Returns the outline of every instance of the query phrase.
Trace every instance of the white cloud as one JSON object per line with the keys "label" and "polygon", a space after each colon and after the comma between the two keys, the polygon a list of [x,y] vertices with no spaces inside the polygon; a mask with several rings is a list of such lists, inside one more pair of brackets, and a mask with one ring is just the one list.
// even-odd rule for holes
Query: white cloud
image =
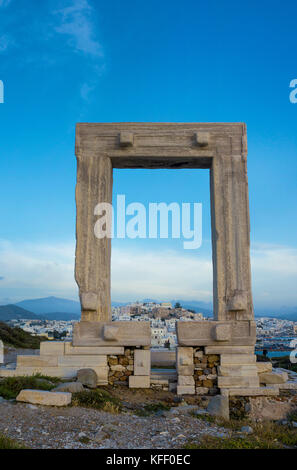
{"label": "white cloud", "polygon": [[297,282],[297,248],[275,245],[256,244],[252,247],[251,254],[251,261],[252,269],[254,304],[273,307],[285,305],[297,306],[297,292],[296,288]]}
{"label": "white cloud", "polygon": [[1,280],[0,289],[0,297],[4,298],[8,297],[15,301],[25,298],[54,295],[73,298],[78,294],[74,280],[74,243],[55,245],[20,243],[13,243],[3,240],[0,243],[0,273],[5,279]]}
{"label": "white cloud", "polygon": [[145,253],[134,251],[125,251],[114,249],[112,255],[112,297],[116,300],[142,299],[147,297],[165,300],[175,298],[192,299],[196,299],[208,301],[212,296],[212,264],[211,260],[201,258],[195,254],[191,256],[181,253],[168,251]]}
{"label": "white cloud", "polygon": [[[114,248],[112,254],[112,300],[126,301],[150,297],[164,299],[181,298],[187,300],[199,300],[208,301],[212,299],[212,262],[210,258],[197,252],[190,253],[173,251],[152,252],[127,249]],[[13,301],[29,298],[53,295],[70,298],[77,298],[77,288],[74,278],[74,242],[63,244],[45,244],[13,243],[3,240],[0,243],[0,274],[2,278],[0,285],[0,299],[9,298]],[[288,247],[265,245],[254,245],[251,253],[253,280],[254,304],[261,306],[297,305],[297,249]]]}
{"label": "white cloud", "polygon": [[89,5],[88,0],[72,0],[70,5],[54,12],[59,19],[59,25],[55,27],[55,31],[61,34],[68,36],[70,45],[76,50],[92,56],[98,57],[103,55],[102,48],[96,37],[95,27],[91,17],[92,13],[92,7]]}

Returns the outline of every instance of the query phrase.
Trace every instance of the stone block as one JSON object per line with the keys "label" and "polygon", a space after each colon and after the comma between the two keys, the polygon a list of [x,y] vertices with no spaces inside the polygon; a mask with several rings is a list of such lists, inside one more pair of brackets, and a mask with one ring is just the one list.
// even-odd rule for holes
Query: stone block
{"label": "stone block", "polygon": [[58,365],[58,356],[42,355],[44,356],[28,355],[23,356],[18,354],[17,359],[17,367],[57,367]]}
{"label": "stone block", "polygon": [[177,395],[191,395],[195,394],[195,386],[187,386],[177,385]]}
{"label": "stone block", "polygon": [[111,371],[125,371],[126,369],[126,367],[122,365],[118,364],[114,365],[111,365],[110,368]]}
{"label": "stone block", "polygon": [[185,376],[188,375],[188,376],[192,376],[194,373],[194,365],[190,365],[188,366],[178,366],[177,371],[178,369],[178,374]]}
{"label": "stone block", "polygon": [[205,354],[209,355],[210,354],[240,354],[254,354],[254,346],[229,346],[221,344],[220,344],[216,346],[206,346],[205,349]]}
{"label": "stone block", "polygon": [[197,350],[199,351],[195,351],[194,356],[195,358],[202,359],[204,354],[203,351]]}
{"label": "stone block", "polygon": [[188,366],[193,365],[193,348],[191,347],[178,347],[177,350],[177,368],[179,371],[179,367],[182,366]]}
{"label": "stone block", "polygon": [[178,385],[181,386],[195,386],[194,376],[185,376],[179,375],[178,378]]}
{"label": "stone block", "polygon": [[[228,341],[226,339],[226,345],[235,346],[254,346],[256,339],[256,325],[254,321],[195,321],[186,321],[188,322],[179,321],[177,324],[177,330],[178,344],[181,346],[208,346],[221,344],[217,341],[216,330],[220,331],[219,327],[227,325],[227,330],[230,329],[230,337]],[[221,331],[226,331],[223,327]]]}
{"label": "stone block", "polygon": [[53,406],[68,406],[71,402],[72,394],[64,392],[54,392],[35,390],[26,389],[21,391],[17,396],[16,400],[20,402],[24,402],[34,404]]}
{"label": "stone block", "polygon": [[60,356],[64,355],[65,347],[65,343],[61,341],[44,341],[40,343],[40,356],[48,355],[55,356]]}
{"label": "stone block", "polygon": [[137,349],[134,354],[134,375],[137,376],[145,376],[150,375],[151,369],[151,355],[149,350],[145,350]]}
{"label": "stone block", "polygon": [[120,132],[120,146],[123,147],[129,147],[133,146],[134,142],[134,137],[133,133],[124,131]]}
{"label": "stone block", "polygon": [[195,133],[195,139],[196,145],[203,147],[209,146],[208,145],[210,140],[210,133],[208,132],[200,131]]}
{"label": "stone block", "polygon": [[212,388],[213,386],[213,382],[210,380],[206,379],[202,381],[202,383],[203,387]]}
{"label": "stone block", "polygon": [[244,387],[242,388],[232,388],[228,390],[229,396],[275,396],[279,394],[278,389],[276,389],[272,387]]}
{"label": "stone block", "polygon": [[150,388],[150,378],[147,374],[147,376],[129,376],[129,388]]}
{"label": "stone block", "polygon": [[221,388],[232,388],[253,387],[259,387],[259,377],[257,376],[249,376],[245,377],[241,376],[233,376],[229,377],[223,376],[219,376],[218,379],[218,387]]}
{"label": "stone block", "polygon": [[76,355],[72,356],[68,355],[69,356],[63,356],[58,358],[58,365],[60,366],[73,367],[80,367],[78,368],[86,367],[90,368],[95,367],[100,367],[107,366],[107,355],[93,356],[84,355],[80,356]]}
{"label": "stone block", "polygon": [[216,416],[229,420],[229,401],[228,397],[222,395],[218,395],[211,398],[208,404],[207,410],[210,415]]}
{"label": "stone block", "polygon": [[59,384],[59,385],[52,390],[52,392],[63,392],[76,393],[81,392],[85,389],[84,388],[82,383],[77,381],[78,382],[68,382]]}
{"label": "stone block", "polygon": [[257,372],[260,374],[267,372],[271,372],[272,370],[272,363],[270,362],[256,362]]}
{"label": "stone block", "polygon": [[229,324],[219,324],[215,326],[214,333],[215,340],[219,342],[230,341],[231,339],[231,325]]}
{"label": "stone block", "polygon": [[242,355],[228,354],[222,354],[221,357],[220,362],[221,366],[230,365],[236,365],[234,364],[240,365],[244,365],[255,364],[256,362],[256,356],[254,355],[240,354]]}
{"label": "stone block", "polygon": [[89,369],[82,369],[78,370],[77,374],[77,378],[80,383],[88,387],[89,388],[96,388],[97,386],[97,380],[98,380],[96,372],[92,369],[88,368]]}
{"label": "stone block", "polygon": [[258,371],[257,370],[256,364],[254,365],[250,364],[252,365],[236,365],[218,366],[218,374],[221,376],[225,376],[229,377],[236,376],[257,376]]}
{"label": "stone block", "polygon": [[97,385],[107,385],[108,383],[108,371],[109,371],[108,367],[92,367],[92,369],[96,372],[97,376]]}
{"label": "stone block", "polygon": [[42,367],[38,366],[32,367],[26,367],[22,366],[15,369],[0,369],[0,377],[21,376],[30,376],[38,374],[45,375],[53,377],[58,377],[67,379],[76,377],[77,372],[77,368],[69,367]]}
{"label": "stone block", "polygon": [[109,341],[117,341],[119,338],[119,327],[115,325],[107,324],[103,326],[103,336],[104,340]]}
{"label": "stone block", "polygon": [[[90,321],[82,321],[74,324],[72,345],[76,347],[81,346],[93,347],[94,346],[100,347],[123,346],[151,346],[151,337],[150,322],[112,322]],[[110,338],[106,339],[106,334]]]}
{"label": "stone block", "polygon": [[267,372],[259,374],[259,377],[260,383],[265,384],[282,384],[288,381],[288,374],[285,372],[278,372],[270,371],[272,372]]}
{"label": "stone block", "polygon": [[209,363],[216,363],[220,361],[220,356],[216,354],[211,354],[207,356],[207,359]]}
{"label": "stone block", "polygon": [[82,346],[77,346],[79,347],[72,346],[71,342],[65,342],[65,355],[120,355],[124,355],[124,347],[119,346],[115,347],[114,346],[108,347],[100,347],[92,346],[94,347]]}
{"label": "stone block", "polygon": [[209,391],[209,388],[205,387],[201,387],[203,386],[199,387],[196,387],[195,391],[196,395],[207,395]]}
{"label": "stone block", "polygon": [[213,381],[217,379],[218,376],[215,374],[210,374],[206,376],[206,379],[209,380]]}

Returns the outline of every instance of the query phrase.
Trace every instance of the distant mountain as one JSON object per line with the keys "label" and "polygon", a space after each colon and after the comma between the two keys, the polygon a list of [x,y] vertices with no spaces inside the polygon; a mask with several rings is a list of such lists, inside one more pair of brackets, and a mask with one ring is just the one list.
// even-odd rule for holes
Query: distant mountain
{"label": "distant mountain", "polygon": [[3,306],[0,306],[0,321],[6,321],[14,319],[42,319],[42,315],[37,315],[34,313],[23,308],[19,307],[15,305],[7,305]]}
{"label": "distant mountain", "polygon": [[80,320],[82,314],[78,313],[58,312],[50,312],[48,313],[44,313],[43,316],[45,318],[48,320],[66,321],[79,320]]}
{"label": "distant mountain", "polygon": [[260,317],[265,317],[283,319],[291,321],[296,321],[297,323],[297,307],[295,311],[291,308],[287,310],[289,311],[283,311],[283,309],[277,310],[279,311],[265,310],[256,310],[255,313],[255,317],[259,318]]}
{"label": "distant mountain", "polygon": [[37,314],[45,314],[47,318],[47,314],[59,312],[67,313],[76,315],[80,315],[81,311],[79,302],[62,298],[52,297],[47,297],[45,298],[24,300],[15,304],[20,307],[27,309]]}

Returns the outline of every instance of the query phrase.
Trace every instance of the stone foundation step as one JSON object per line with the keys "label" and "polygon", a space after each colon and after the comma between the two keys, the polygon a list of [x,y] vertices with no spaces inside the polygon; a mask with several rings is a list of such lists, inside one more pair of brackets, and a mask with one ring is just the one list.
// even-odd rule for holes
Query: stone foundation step
{"label": "stone foundation step", "polygon": [[[61,367],[63,366],[55,367],[23,367],[17,367],[14,369],[0,368],[0,377],[30,376],[38,374],[65,379],[76,378],[78,370],[83,367]],[[92,366],[91,368],[96,372],[98,380],[97,385],[108,385],[108,368],[103,366],[101,367],[96,367]]]}
{"label": "stone foundation step", "polygon": [[259,387],[260,385],[258,374],[253,376],[219,376],[218,379],[218,387],[221,388],[241,388],[246,387],[250,388]]}
{"label": "stone foundation step", "polygon": [[239,388],[221,389],[221,395],[232,396],[275,396],[279,394],[278,389],[268,386],[267,387],[241,388]]}
{"label": "stone foundation step", "polygon": [[220,357],[220,362],[221,366],[238,365],[255,365],[256,363],[256,355],[254,354],[238,354],[240,355],[232,354],[222,354]]}
{"label": "stone foundation step", "polygon": [[205,354],[209,355],[210,354],[220,354],[218,355],[225,354],[238,354],[253,355],[255,351],[255,350],[254,346],[234,346],[218,345],[216,346],[206,346],[205,349]]}
{"label": "stone foundation step", "polygon": [[218,369],[218,375],[221,376],[231,377],[236,376],[243,376],[247,377],[251,376],[256,377],[258,374],[258,369],[256,365],[257,364],[250,364],[248,365],[232,365],[218,366],[217,371]]}

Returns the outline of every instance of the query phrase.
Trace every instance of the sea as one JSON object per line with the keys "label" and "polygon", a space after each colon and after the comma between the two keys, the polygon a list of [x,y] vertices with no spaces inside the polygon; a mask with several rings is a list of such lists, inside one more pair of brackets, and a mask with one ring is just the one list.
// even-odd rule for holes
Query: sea
{"label": "sea", "polygon": [[[272,357],[280,357],[289,356],[292,351],[292,348],[291,350],[285,351],[270,351],[267,353],[267,357],[271,358]],[[263,351],[257,349],[256,354],[261,355],[263,355]]]}

